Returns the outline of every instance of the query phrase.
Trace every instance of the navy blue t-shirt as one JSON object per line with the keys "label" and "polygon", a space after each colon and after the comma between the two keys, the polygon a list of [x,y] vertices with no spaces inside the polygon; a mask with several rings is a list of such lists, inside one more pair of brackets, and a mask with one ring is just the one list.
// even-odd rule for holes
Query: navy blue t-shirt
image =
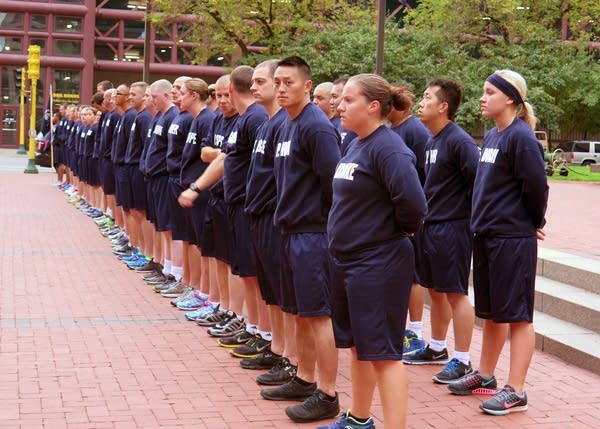
{"label": "navy blue t-shirt", "polygon": [[369,248],[415,232],[420,228],[427,210],[426,201],[415,166],[415,156],[396,133],[383,125],[363,140],[356,139],[351,142],[346,153],[337,165],[333,180],[333,202],[328,221],[327,230],[330,249],[337,254],[347,254]]}
{"label": "navy blue t-shirt", "polygon": [[128,143],[132,125],[135,120],[137,113],[134,108],[130,108],[123,113],[114,131],[114,136],[111,151],[111,162],[116,165],[120,165],[125,164],[125,155]]}
{"label": "navy blue t-shirt", "polygon": [[154,127],[159,118],[162,116],[162,112],[158,112],[152,119],[144,137],[143,147],[139,163],[139,168],[144,176],[149,177],[146,165],[147,154],[149,149],[153,134]]}
{"label": "navy blue t-shirt", "polygon": [[335,168],[340,158],[340,138],[337,131],[321,109],[309,102],[295,119],[286,118],[278,134],[275,154],[274,169],[277,187],[277,205],[275,213],[275,224],[280,226],[283,233],[326,232],[327,219],[332,199],[332,180]]}
{"label": "navy blue t-shirt", "polygon": [[411,115],[409,118],[397,126],[392,128],[403,140],[416,157],[416,167],[422,187],[425,182],[425,160],[426,144],[431,135],[429,131],[420,120]]}
{"label": "navy blue t-shirt", "polygon": [[93,126],[83,125],[80,131],[80,142],[82,149],[82,155],[88,158],[92,158],[95,138],[95,130]]}
{"label": "navy blue t-shirt", "polygon": [[129,139],[124,159],[126,164],[131,165],[137,165],[139,164],[144,145],[152,120],[152,114],[146,109],[141,110],[143,111],[138,112],[133,123],[132,124],[130,132]]}
{"label": "navy blue t-shirt", "polygon": [[471,228],[474,233],[486,236],[509,237],[524,237],[537,235],[535,229],[544,227],[548,196],[548,186],[544,166],[543,152],[531,128],[522,119],[515,119],[512,124],[501,132],[495,127],[487,133],[485,137],[474,186]]}
{"label": "navy blue t-shirt", "polygon": [[173,120],[168,130],[168,144],[166,162],[169,175],[179,178],[181,170],[182,154],[191,124],[194,118],[192,114],[188,111],[184,111],[179,113]]}
{"label": "navy blue t-shirt", "polygon": [[182,164],[180,176],[180,182],[183,186],[187,187],[201,176],[209,165],[201,160],[201,149],[210,135],[211,129],[216,116],[209,108],[204,108],[193,120],[188,133],[182,155]]}
{"label": "navy blue t-shirt", "polygon": [[[229,117],[225,117],[222,112],[218,112],[212,126],[211,132],[209,137],[202,145],[202,147],[208,147],[220,149],[224,146],[239,116],[237,113]],[[219,198],[224,198],[224,191],[223,178],[221,178],[209,188],[212,195]]]}
{"label": "navy blue t-shirt", "polygon": [[79,156],[83,154],[83,149],[81,135],[82,128],[84,127],[83,123],[79,120],[74,123],[73,129],[74,137],[74,145],[76,152]]}
{"label": "navy blue t-shirt", "polygon": [[57,148],[58,147],[62,145],[61,144],[65,142],[66,128],[66,123],[67,121],[65,117],[61,117],[61,118],[58,123],[55,127],[54,132],[54,138],[53,142]]}
{"label": "navy blue t-shirt", "polygon": [[167,175],[166,158],[168,146],[168,131],[171,124],[179,112],[177,106],[172,106],[162,115],[157,115],[156,122],[153,128],[151,140],[148,148],[145,166],[147,174],[152,177]]}
{"label": "navy blue t-shirt", "polygon": [[262,124],[257,132],[252,153],[246,189],[245,211],[248,213],[255,215],[274,212],[276,207],[276,187],[273,169],[274,163],[276,134],[279,130],[282,124],[288,115],[286,110],[281,108],[275,115],[266,122]]}
{"label": "navy blue t-shirt", "polygon": [[115,110],[107,113],[105,118],[101,125],[100,132],[100,146],[98,150],[102,157],[106,159],[110,159],[111,157],[112,144],[113,142],[114,131],[121,117],[120,113]]}
{"label": "navy blue t-shirt", "polygon": [[473,184],[479,159],[479,150],[474,140],[460,127],[451,121],[435,136],[430,138],[426,145],[426,152],[425,167],[426,177],[424,189],[428,205],[428,213],[424,223],[471,219],[471,201]]}
{"label": "navy blue t-shirt", "polygon": [[344,156],[347,150],[349,144],[357,137],[356,133],[350,130],[343,128],[340,123],[340,126],[338,127],[338,131],[340,135],[341,141],[340,152],[341,150],[341,155]]}
{"label": "navy blue t-shirt", "polygon": [[252,151],[257,131],[262,124],[268,120],[268,115],[264,107],[257,103],[252,103],[243,114],[239,115],[235,125],[230,133],[225,145],[220,149],[228,155],[224,161],[224,173],[223,177],[224,191],[224,199],[227,204],[244,204],[246,193],[246,186]]}

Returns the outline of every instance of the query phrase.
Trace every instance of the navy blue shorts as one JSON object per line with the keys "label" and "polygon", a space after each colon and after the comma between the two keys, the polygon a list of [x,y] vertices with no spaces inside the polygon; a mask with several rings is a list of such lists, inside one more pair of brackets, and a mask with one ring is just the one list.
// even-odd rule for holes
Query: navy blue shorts
{"label": "navy blue shorts", "polygon": [[273,213],[266,213],[258,216],[250,215],[250,231],[256,259],[256,269],[260,291],[263,299],[267,305],[280,305],[281,286],[280,277],[280,264],[282,239],[280,229],[273,224]]}
{"label": "navy blue shorts", "polygon": [[116,204],[123,207],[126,210],[128,210],[131,198],[130,195],[130,189],[128,181],[127,165],[117,165],[113,164],[115,181],[115,186]]}
{"label": "navy blue shorts", "polygon": [[152,178],[150,182],[150,190],[152,194],[152,198],[154,205],[155,229],[159,232],[164,232],[169,230],[169,205],[168,198],[169,194],[168,190],[169,180],[168,176],[165,175],[161,176],[157,176]]}
{"label": "navy blue shorts", "polygon": [[[330,291],[329,252],[327,248],[326,233],[298,233],[296,234],[283,234],[283,249],[281,263],[282,299],[282,310],[295,313],[300,317],[323,316],[331,316]],[[288,294],[293,291],[296,307],[295,311],[289,311],[293,305]]]}
{"label": "navy blue shorts", "polygon": [[96,187],[101,185],[99,174],[99,159],[91,157],[93,158],[89,158],[87,163],[88,167],[88,183],[92,186]]}
{"label": "navy blue shorts", "polygon": [[468,294],[468,281],[472,252],[472,237],[469,220],[458,220],[424,225],[421,244],[422,248],[419,275],[420,284],[426,287],[431,288],[438,292],[450,293],[451,292]]}
{"label": "navy blue shorts", "polygon": [[473,276],[474,284],[475,312],[478,317],[500,323],[521,322],[533,322],[534,299],[537,256],[537,237],[510,238],[488,237],[475,236],[473,256]]}
{"label": "navy blue shorts", "polygon": [[155,200],[154,195],[152,190],[151,179],[144,176],[144,178],[146,185],[146,203],[147,201],[146,216],[147,220],[156,226],[155,204]]}
{"label": "navy blue shorts", "polygon": [[204,256],[214,257],[228,264],[231,262],[232,248],[232,241],[226,215],[226,206],[223,199],[212,195],[209,198],[205,214],[205,221],[203,226],[201,247]]}
{"label": "navy blue shorts", "polygon": [[233,251],[231,261],[231,272],[241,277],[253,277],[257,275],[254,248],[250,232],[250,221],[249,216],[245,213],[243,204],[227,204],[227,218],[233,246],[232,247]]}
{"label": "navy blue shorts", "polygon": [[178,201],[178,197],[185,188],[180,183],[178,177],[173,176],[169,176],[168,181],[168,195],[167,199],[169,212],[169,230],[171,231],[173,240],[190,241],[191,229],[189,214],[189,209],[185,209],[181,207]]}
{"label": "navy blue shorts", "polygon": [[410,240],[414,250],[414,255],[415,261],[413,273],[413,283],[421,284],[419,273],[423,270],[422,251],[423,229],[421,229],[414,234],[414,235],[410,237]]}
{"label": "navy blue shorts", "polygon": [[189,209],[189,214],[191,229],[190,243],[197,245],[201,248],[203,256],[206,256],[202,247],[202,243],[203,229],[205,221],[206,208],[208,203],[210,193],[207,191],[202,191],[194,202],[193,208]]}
{"label": "navy blue shorts", "polygon": [[63,163],[62,147],[63,146],[55,143],[53,145],[53,151],[52,155],[53,161],[53,166],[57,168],[58,165]]}
{"label": "navy blue shorts", "polygon": [[414,267],[414,252],[410,240],[405,237],[348,255],[331,256],[332,290],[332,317],[336,347],[341,348],[356,347],[358,360],[402,360],[403,340]]}
{"label": "navy blue shorts", "polygon": [[131,191],[131,199],[132,197],[130,208],[142,211],[146,210],[147,206],[147,182],[139,169],[139,165],[127,165],[127,172],[129,184]]}
{"label": "navy blue shorts", "polygon": [[112,162],[108,159],[102,158],[100,162],[100,167],[101,171],[100,175],[102,181],[103,191],[105,195],[115,195],[116,190],[115,179],[115,175],[113,166]]}
{"label": "navy blue shorts", "polygon": [[85,179],[86,177],[84,163],[85,165],[85,158],[83,155],[77,154],[76,157],[76,167],[75,171],[76,175],[80,178],[80,180],[84,182],[86,181]]}

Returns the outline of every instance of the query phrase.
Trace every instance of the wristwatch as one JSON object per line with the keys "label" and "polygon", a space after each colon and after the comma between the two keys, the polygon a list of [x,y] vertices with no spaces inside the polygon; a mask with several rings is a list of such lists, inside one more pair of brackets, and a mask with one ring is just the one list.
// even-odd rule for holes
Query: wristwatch
{"label": "wristwatch", "polygon": [[197,193],[201,193],[201,191],[196,184],[196,182],[191,182],[189,189]]}

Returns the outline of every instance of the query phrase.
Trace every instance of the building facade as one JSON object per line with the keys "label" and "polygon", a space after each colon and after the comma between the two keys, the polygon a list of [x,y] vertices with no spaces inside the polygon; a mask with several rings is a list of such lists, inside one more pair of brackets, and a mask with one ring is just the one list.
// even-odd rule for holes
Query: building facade
{"label": "building facade", "polygon": [[189,28],[195,22],[193,17],[184,17],[179,21],[157,26],[149,26],[147,38],[145,22],[147,0],[1,0],[0,5],[0,118],[2,125],[0,132],[0,147],[17,147],[19,143],[18,131],[21,119],[19,112],[19,86],[27,83],[21,81],[21,68],[27,66],[28,48],[31,44],[41,46],[41,70],[36,97],[38,109],[37,117],[42,118],[51,98],[50,87],[54,103],[87,104],[95,91],[97,81],[110,80],[116,84],[142,80],[144,65],[144,47],[148,48],[148,80],[186,75],[205,78],[210,83],[223,73],[221,65],[222,58],[207,61],[200,65],[192,65],[194,44],[186,40]]}

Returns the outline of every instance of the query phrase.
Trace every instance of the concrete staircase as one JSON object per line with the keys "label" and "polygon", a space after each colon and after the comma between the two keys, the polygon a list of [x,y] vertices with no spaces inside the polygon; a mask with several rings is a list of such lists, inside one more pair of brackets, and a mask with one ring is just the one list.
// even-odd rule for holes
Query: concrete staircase
{"label": "concrete staircase", "polygon": [[536,348],[556,356],[575,366],[600,374],[600,261],[588,259],[548,249],[540,248],[538,252],[538,259],[534,323],[536,334]]}

